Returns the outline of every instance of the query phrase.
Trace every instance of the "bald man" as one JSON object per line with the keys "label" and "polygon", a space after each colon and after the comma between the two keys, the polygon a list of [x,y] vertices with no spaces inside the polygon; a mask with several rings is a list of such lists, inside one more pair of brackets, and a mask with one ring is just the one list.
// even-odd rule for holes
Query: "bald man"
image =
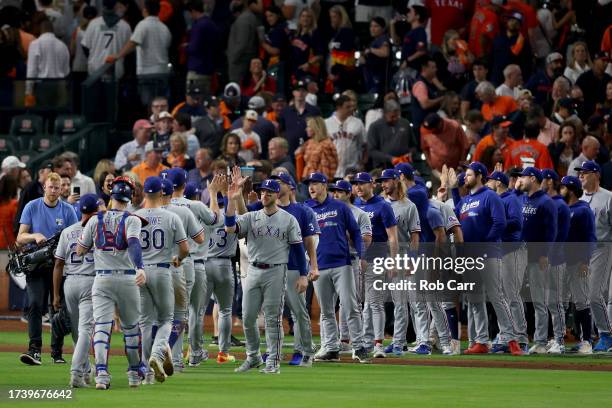
{"label": "bald man", "polygon": [[569,166],[567,175],[574,176],[578,177],[577,171],[574,169],[581,167],[582,163],[591,160],[595,160],[598,155],[600,146],[600,142],[593,136],[590,135],[585,137],[582,143],[581,150],[581,154],[572,161]]}

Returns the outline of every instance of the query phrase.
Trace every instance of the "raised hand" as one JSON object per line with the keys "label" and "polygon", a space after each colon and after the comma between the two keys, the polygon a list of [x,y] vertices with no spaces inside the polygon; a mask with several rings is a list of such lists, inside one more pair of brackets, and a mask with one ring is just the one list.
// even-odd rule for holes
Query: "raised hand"
{"label": "raised hand", "polygon": [[243,177],[239,166],[234,166],[232,170],[232,184],[234,183],[238,184],[238,186],[242,188],[242,187],[245,183],[247,181],[247,177]]}
{"label": "raised hand", "polygon": [[499,162],[495,164],[494,171],[501,172],[503,172],[503,164],[500,162]]}
{"label": "raised hand", "polygon": [[248,204],[253,204],[258,201],[259,198],[256,192],[254,191],[250,191],[247,198]]}
{"label": "raised hand", "polygon": [[457,175],[454,169],[452,168],[448,170],[448,188],[454,188],[458,187],[458,180]]}
{"label": "raised hand", "polygon": [[441,171],[440,177],[441,187],[447,187],[448,183],[448,174],[449,170],[446,164],[444,164]]}

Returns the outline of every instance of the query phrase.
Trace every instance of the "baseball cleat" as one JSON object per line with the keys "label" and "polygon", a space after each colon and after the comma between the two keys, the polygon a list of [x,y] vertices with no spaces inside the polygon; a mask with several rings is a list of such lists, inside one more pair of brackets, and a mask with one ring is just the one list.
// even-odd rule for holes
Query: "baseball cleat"
{"label": "baseball cleat", "polygon": [[92,364],[90,368],[83,376],[84,381],[87,385],[91,385],[91,382],[92,378],[95,378],[95,368]]}
{"label": "baseball cleat", "polygon": [[453,355],[453,351],[451,345],[449,344],[447,345],[443,345],[442,348],[442,354],[445,355]]}
{"label": "baseball cleat", "polygon": [[96,383],[96,390],[108,390],[110,388],[110,384],[102,383]]}
{"label": "baseball cleat", "polygon": [[546,354],[547,352],[545,345],[541,344],[534,344],[529,350],[529,354]]}
{"label": "baseball cleat", "polygon": [[263,362],[261,358],[259,358],[259,359],[255,361],[251,361],[248,359],[244,361],[241,365],[234,370],[234,372],[239,373],[247,372],[248,371],[252,369],[260,367],[264,362]]}
{"label": "baseball cleat", "polygon": [[212,336],[212,340],[211,340],[210,344],[217,345],[219,344],[218,336]]}
{"label": "baseball cleat", "polygon": [[414,354],[423,355],[431,355],[431,351],[432,351],[431,347],[425,344],[422,344],[418,346],[414,352]]}
{"label": "baseball cleat", "polygon": [[565,346],[556,341],[553,340],[553,343],[550,344],[547,350],[548,355],[549,354],[561,354],[565,353]]}
{"label": "baseball cleat", "polygon": [[339,352],[337,351],[329,351],[322,355],[317,357],[315,355],[315,362],[338,362],[340,361],[339,356]]}
{"label": "baseball cleat", "polygon": [[384,352],[388,354],[392,353],[393,352],[394,344],[393,343],[389,344],[389,345],[385,347]]}
{"label": "baseball cleat", "polygon": [[403,349],[403,347],[399,345],[394,345],[392,349],[392,354],[399,357],[400,356],[401,356],[404,354]]}
{"label": "baseball cleat", "polygon": [[148,361],[149,365],[153,371],[154,373],[155,380],[160,383],[163,383],[166,379],[167,376],[163,368],[163,363],[159,361],[156,357],[152,356]]}
{"label": "baseball cleat", "polygon": [[509,351],[508,346],[505,346],[507,345],[496,343],[498,344],[493,344],[492,349],[491,347],[490,353],[495,354],[503,354],[508,352]]}
{"label": "baseball cleat", "polygon": [[606,352],[611,348],[612,348],[612,337],[607,333],[601,333],[600,338],[598,342],[593,348],[592,350],[597,353]]}
{"label": "baseball cleat", "polygon": [[362,348],[355,350],[352,355],[352,359],[354,360],[358,360],[359,363],[366,364],[370,363],[370,361],[368,357],[368,353],[366,349],[367,348],[362,347]]}
{"label": "baseball cleat", "polygon": [[204,362],[208,360],[208,352],[205,350],[199,353],[194,353],[192,352],[189,357],[188,363],[189,367],[196,367],[200,365],[200,363]]}
{"label": "baseball cleat", "polygon": [[316,362],[316,359],[323,356],[327,354],[325,347],[321,346],[317,352],[316,352],[314,356]]}
{"label": "baseball cleat", "polygon": [[176,373],[182,373],[184,370],[185,366],[183,362],[181,361],[173,363],[173,371]]}
{"label": "baseball cleat", "polygon": [[82,376],[72,373],[74,374],[71,374],[70,384],[69,385],[73,388],[84,388],[88,387],[84,380]]}
{"label": "baseball cleat", "polygon": [[278,366],[271,366],[265,365],[267,366],[259,370],[260,373],[265,374],[280,374],[280,367]]}
{"label": "baseball cleat", "polygon": [[164,351],[164,355],[163,368],[167,376],[172,376],[174,373],[174,367],[172,361],[172,351],[168,343]]}
{"label": "baseball cleat", "polygon": [[351,354],[353,350],[350,344],[347,342],[342,341],[340,344],[340,354]]}
{"label": "baseball cleat", "polygon": [[386,354],[383,346],[382,343],[377,343],[374,347],[373,353],[373,357],[376,358],[385,358],[386,356]]}
{"label": "baseball cleat", "polygon": [[20,355],[20,361],[28,365],[41,365],[42,363],[41,356],[40,352],[33,350],[29,350],[29,351]]}
{"label": "baseball cleat", "polygon": [[313,363],[313,359],[312,356],[306,355],[304,355],[299,365],[300,367],[311,368]]}
{"label": "baseball cleat", "polygon": [[516,340],[513,340],[508,342],[508,351],[514,356],[522,356],[525,354]]}
{"label": "baseball cleat", "polygon": [[145,378],[143,382],[143,385],[151,385],[155,384],[155,373],[153,372],[148,372],[145,376]]}
{"label": "baseball cleat", "polygon": [[489,352],[489,348],[484,344],[478,343],[474,343],[474,345],[466,350],[465,349],[464,354],[488,354]]}
{"label": "baseball cleat", "polygon": [[288,364],[289,365],[293,366],[297,366],[301,364],[302,361],[304,356],[303,357],[302,353],[296,351],[295,353],[294,351],[292,358]]}
{"label": "baseball cleat", "polygon": [[461,342],[458,340],[452,339],[450,343],[452,352],[451,354],[454,355],[460,355],[461,353]]}
{"label": "baseball cleat", "polygon": [[57,355],[53,356],[52,354],[51,358],[53,363],[56,364],[66,364],[66,360],[61,356],[63,355]]}
{"label": "baseball cleat", "polygon": [[529,347],[528,343],[520,343],[519,345],[524,355],[530,354],[529,353]]}
{"label": "baseball cleat", "polygon": [[261,357],[263,362],[266,362],[269,356],[269,353],[268,352],[264,352]]}
{"label": "baseball cleat", "polygon": [[236,361],[234,356],[227,353],[219,352],[217,355],[217,363],[220,364],[228,363]]}
{"label": "baseball cleat", "polygon": [[234,336],[232,334],[231,336],[231,346],[234,347],[244,347],[245,345],[246,344]]}
{"label": "baseball cleat", "polygon": [[[593,351],[591,343],[587,341],[583,341],[577,344],[578,347],[576,351],[578,354],[582,354],[587,355],[593,354]],[[607,350],[610,351],[612,350]]]}

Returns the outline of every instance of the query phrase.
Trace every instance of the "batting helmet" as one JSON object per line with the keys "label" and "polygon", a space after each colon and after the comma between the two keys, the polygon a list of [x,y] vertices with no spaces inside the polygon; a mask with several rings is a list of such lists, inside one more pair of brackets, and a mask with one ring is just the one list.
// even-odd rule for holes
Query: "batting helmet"
{"label": "batting helmet", "polygon": [[135,188],[133,183],[131,179],[127,177],[118,177],[113,180],[112,185],[111,198],[123,202],[130,202]]}

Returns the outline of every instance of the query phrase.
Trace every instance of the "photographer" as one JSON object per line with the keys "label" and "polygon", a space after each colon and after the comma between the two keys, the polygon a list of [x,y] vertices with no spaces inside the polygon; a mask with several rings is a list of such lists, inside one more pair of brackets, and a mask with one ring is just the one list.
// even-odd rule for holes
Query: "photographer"
{"label": "photographer", "polygon": [[[33,200],[26,205],[20,219],[20,225],[16,243],[21,246],[32,244],[40,245],[65,228],[77,222],[77,218],[72,205],[60,200],[61,184],[61,177],[56,173],[50,173],[46,178],[43,197]],[[29,365],[41,365],[42,329],[42,318],[52,286],[52,265],[38,268],[26,277],[29,306],[28,318],[29,350],[19,357],[22,362]],[[59,363],[64,362],[60,355],[52,355],[53,361]]]}

